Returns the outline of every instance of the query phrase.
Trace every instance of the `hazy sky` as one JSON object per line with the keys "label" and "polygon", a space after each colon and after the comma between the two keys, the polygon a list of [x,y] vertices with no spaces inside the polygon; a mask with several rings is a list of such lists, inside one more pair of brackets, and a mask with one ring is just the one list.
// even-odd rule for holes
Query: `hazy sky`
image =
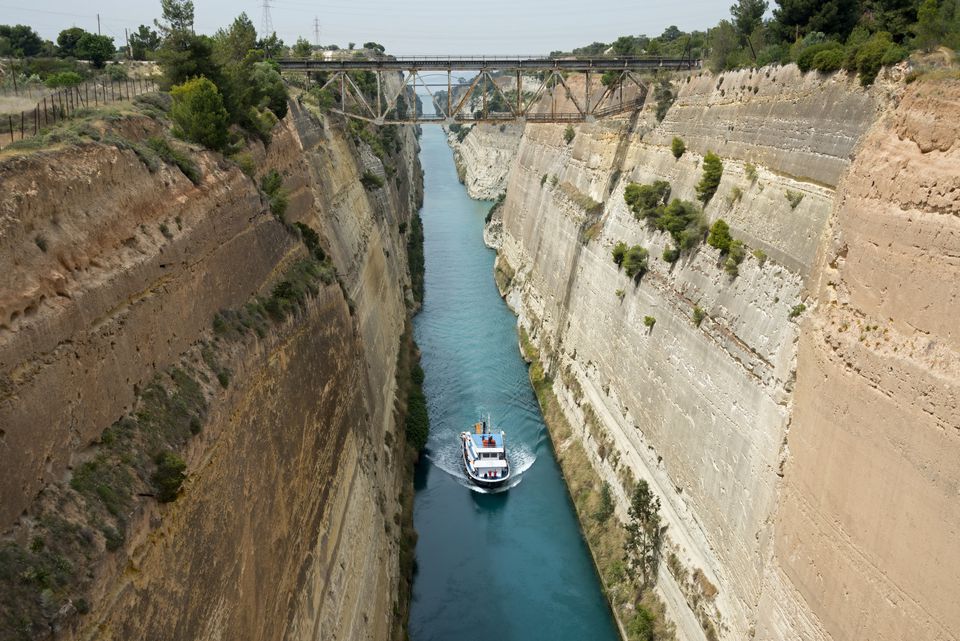
{"label": "hazy sky", "polygon": [[[310,2],[306,0],[271,0],[274,31],[289,44],[301,36],[314,41],[313,20],[319,18],[321,44],[378,41],[392,54],[541,54],[599,41],[610,41],[623,34],[657,35],[672,23],[684,29],[704,29],[729,16],[730,0],[646,0],[631,2],[620,0],[595,0],[584,2],[545,0],[488,0],[468,2],[425,0],[410,2],[380,0],[336,0],[332,2]],[[102,32],[115,38],[118,45],[123,44],[124,28],[134,29],[140,24],[150,24],[159,13],[159,1],[119,0],[66,1],[62,0],[0,0],[0,24],[30,24],[46,38],[54,39],[60,30],[75,25],[95,32],[99,11]],[[255,0],[195,0],[197,31],[210,34],[245,10],[260,31],[263,5]]]}

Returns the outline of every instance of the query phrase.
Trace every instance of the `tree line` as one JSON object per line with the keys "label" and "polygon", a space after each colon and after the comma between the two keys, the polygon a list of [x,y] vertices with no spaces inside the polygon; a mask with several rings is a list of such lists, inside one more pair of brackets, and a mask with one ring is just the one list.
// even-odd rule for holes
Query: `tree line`
{"label": "tree line", "polygon": [[683,31],[675,26],[667,27],[660,36],[625,35],[610,43],[596,42],[569,52],[575,55],[595,55],[689,57],[706,60],[713,72],[749,67],[795,62],[805,71],[812,69],[828,72],[843,68],[860,73],[863,84],[871,84],[881,66],[901,61],[913,50],[931,51],[941,46],[960,49],[960,0],[776,0],[772,7],[766,0],[739,0],[730,7],[730,18],[705,31]]}

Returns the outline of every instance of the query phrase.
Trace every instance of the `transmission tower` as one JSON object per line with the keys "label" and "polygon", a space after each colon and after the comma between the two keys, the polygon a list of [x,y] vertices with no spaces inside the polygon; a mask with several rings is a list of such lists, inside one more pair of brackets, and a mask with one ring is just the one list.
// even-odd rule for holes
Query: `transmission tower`
{"label": "transmission tower", "polygon": [[262,37],[269,37],[274,31],[270,10],[271,8],[270,0],[262,0],[262,10],[261,29]]}
{"label": "transmission tower", "polygon": [[314,43],[318,48],[320,44],[319,40],[320,34],[320,25],[318,17],[315,17],[313,23],[315,41]]}

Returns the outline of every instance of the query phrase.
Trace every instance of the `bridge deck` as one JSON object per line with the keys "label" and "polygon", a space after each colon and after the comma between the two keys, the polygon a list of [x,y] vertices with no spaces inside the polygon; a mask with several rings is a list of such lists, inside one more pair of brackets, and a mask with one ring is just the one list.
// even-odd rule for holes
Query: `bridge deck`
{"label": "bridge deck", "polygon": [[282,70],[295,71],[334,71],[357,70],[397,71],[418,70],[529,70],[533,71],[548,70],[571,71],[681,69],[699,68],[702,61],[679,58],[572,58],[479,56],[449,57],[416,56],[412,57],[393,57],[378,59],[283,59],[278,62]]}

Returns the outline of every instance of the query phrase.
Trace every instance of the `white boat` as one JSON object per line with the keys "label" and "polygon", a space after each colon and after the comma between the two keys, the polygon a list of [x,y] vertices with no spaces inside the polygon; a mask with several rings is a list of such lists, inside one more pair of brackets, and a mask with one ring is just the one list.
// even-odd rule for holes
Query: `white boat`
{"label": "white boat", "polygon": [[502,431],[497,434],[491,432],[486,420],[475,424],[473,433],[467,432],[461,432],[462,457],[466,473],[469,479],[475,484],[482,487],[497,487],[505,483],[510,478],[510,469],[505,450],[505,435]]}

